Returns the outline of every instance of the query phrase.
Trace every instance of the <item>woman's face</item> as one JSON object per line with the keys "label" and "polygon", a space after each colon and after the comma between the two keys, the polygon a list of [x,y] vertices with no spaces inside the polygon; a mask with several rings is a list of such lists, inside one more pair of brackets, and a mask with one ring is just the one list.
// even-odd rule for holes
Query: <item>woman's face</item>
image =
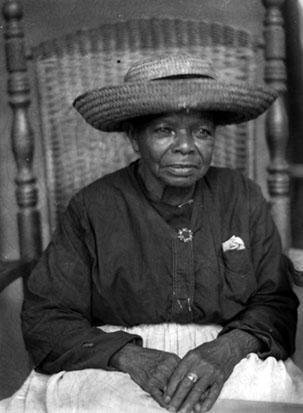
{"label": "woman's face", "polygon": [[168,185],[174,187],[190,187],[199,179],[205,175],[210,165],[214,147],[214,139],[215,127],[213,119],[210,114],[192,111],[188,112],[176,112],[166,114],[151,118],[135,128],[135,135],[132,140],[133,147],[140,155],[142,160],[143,176],[149,183],[154,184]]}

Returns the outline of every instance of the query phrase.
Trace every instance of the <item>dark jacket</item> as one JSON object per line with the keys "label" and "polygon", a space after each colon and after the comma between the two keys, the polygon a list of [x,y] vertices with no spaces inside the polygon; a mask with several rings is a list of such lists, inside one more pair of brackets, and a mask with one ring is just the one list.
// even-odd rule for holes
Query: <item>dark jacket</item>
{"label": "dark jacket", "polygon": [[[170,322],[203,324],[214,323],[224,326],[221,334],[236,328],[249,332],[263,341],[265,350],[260,357],[273,356],[284,359],[294,351],[298,301],[289,284],[288,261],[281,253],[280,240],[266,204],[258,187],[239,173],[226,169],[211,168],[203,179],[198,182],[195,194],[191,222],[193,241],[185,242],[179,239],[176,229],[169,225],[152,205],[144,193],[137,175],[137,163],[106,176],[80,191],[71,201],[50,244],[30,277],[22,315],[23,329],[26,346],[38,370],[46,373],[87,368],[109,369],[109,358],[128,342],[134,341],[141,345],[140,337],[123,332],[106,333],[95,327],[107,324],[126,326]],[[241,237],[246,246],[245,250],[222,252],[222,243],[233,235]]]}

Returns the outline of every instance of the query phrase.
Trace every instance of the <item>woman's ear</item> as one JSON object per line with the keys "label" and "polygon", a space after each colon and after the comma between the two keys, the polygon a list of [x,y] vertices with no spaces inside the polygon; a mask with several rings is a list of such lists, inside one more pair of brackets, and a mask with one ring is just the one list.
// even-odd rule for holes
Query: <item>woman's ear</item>
{"label": "woman's ear", "polygon": [[134,137],[130,137],[131,144],[133,148],[136,153],[139,153],[139,146],[136,138]]}
{"label": "woman's ear", "polygon": [[139,149],[138,140],[137,141],[138,136],[134,127],[130,122],[127,122],[125,125],[124,129],[125,129],[128,139],[129,139],[133,149],[136,153],[139,153]]}

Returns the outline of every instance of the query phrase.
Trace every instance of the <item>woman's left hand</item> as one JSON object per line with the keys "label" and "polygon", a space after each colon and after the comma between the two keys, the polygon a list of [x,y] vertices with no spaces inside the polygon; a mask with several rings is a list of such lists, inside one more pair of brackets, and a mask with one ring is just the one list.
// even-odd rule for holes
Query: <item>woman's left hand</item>
{"label": "woman's left hand", "polygon": [[215,340],[204,344],[188,352],[181,361],[171,377],[164,395],[164,399],[167,404],[169,411],[176,411],[188,413],[192,411],[199,412],[205,412],[210,409],[217,399],[225,382],[230,375],[234,367],[239,361],[239,354],[234,343],[222,336]]}

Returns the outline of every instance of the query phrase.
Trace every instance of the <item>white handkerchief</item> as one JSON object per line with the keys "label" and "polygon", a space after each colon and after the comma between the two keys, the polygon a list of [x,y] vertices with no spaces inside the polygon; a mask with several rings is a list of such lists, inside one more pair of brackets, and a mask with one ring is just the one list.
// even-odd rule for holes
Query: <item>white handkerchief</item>
{"label": "white handkerchief", "polygon": [[245,245],[243,240],[241,238],[234,235],[231,238],[226,241],[222,243],[222,248],[224,253],[225,252],[231,250],[241,250],[245,249]]}

